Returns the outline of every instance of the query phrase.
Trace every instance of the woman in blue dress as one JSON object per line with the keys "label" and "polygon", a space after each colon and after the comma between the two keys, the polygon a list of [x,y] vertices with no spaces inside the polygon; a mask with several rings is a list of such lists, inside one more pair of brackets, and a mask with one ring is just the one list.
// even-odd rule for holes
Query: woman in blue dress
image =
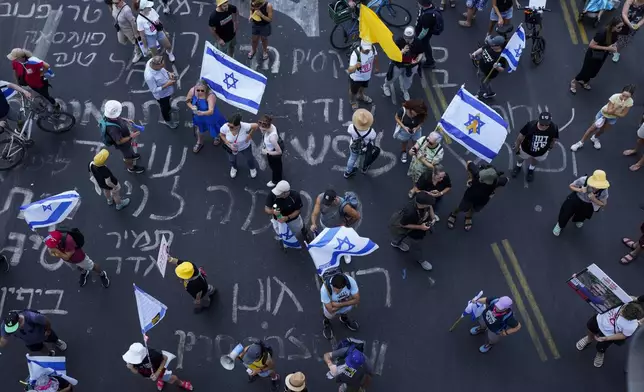
{"label": "woman in blue dress", "polygon": [[204,80],[200,79],[193,88],[190,89],[187,95],[186,100],[187,107],[193,112],[193,119],[194,131],[197,138],[197,141],[193,148],[193,153],[198,153],[203,146],[203,133],[209,132],[213,140],[214,145],[220,145],[219,131],[221,127],[227,122],[216,106],[216,96],[212,90]]}

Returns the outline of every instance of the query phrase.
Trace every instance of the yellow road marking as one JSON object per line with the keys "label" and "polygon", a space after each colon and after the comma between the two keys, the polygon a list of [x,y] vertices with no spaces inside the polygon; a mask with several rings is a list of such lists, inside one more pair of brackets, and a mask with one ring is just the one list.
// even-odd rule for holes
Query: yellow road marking
{"label": "yellow road marking", "polygon": [[578,40],[576,32],[574,26],[573,20],[566,5],[566,1],[564,0],[560,0],[562,10],[565,22],[568,28],[569,33],[573,44],[578,44]]}
{"label": "yellow road marking", "polygon": [[[447,108],[447,103],[441,88],[439,87],[435,87],[436,84],[438,84],[437,80],[433,72],[431,72],[430,77],[433,89],[437,97],[439,102],[442,109],[441,112],[444,112]],[[452,140],[450,136],[444,131],[442,127],[438,127],[440,133],[441,133],[446,144],[451,144]]]}
{"label": "yellow road marking", "polygon": [[[435,90],[433,91],[438,95],[437,88],[430,88],[429,82],[434,83],[435,79],[432,72],[431,81],[428,81],[425,76],[426,72],[422,75],[423,83],[423,89],[429,102],[431,110],[434,115],[435,120],[439,122],[442,116],[442,113],[447,106],[443,103],[441,103],[441,107],[438,106],[436,101],[432,95],[430,90]],[[441,133],[446,144],[450,144],[453,142],[449,136],[442,128],[438,123],[435,129]],[[440,102],[440,96],[442,96],[442,92],[440,92],[439,100]],[[444,103],[444,97],[443,98],[442,97]]]}
{"label": "yellow road marking", "polygon": [[536,331],[535,327],[529,315],[515,283],[499,247],[497,243],[492,243],[491,247],[512,294],[513,299],[522,317],[522,322],[526,326],[540,358],[543,363],[548,360],[543,346]]}
{"label": "yellow road marking", "polygon": [[548,346],[555,360],[560,357],[558,350],[543,316],[530,288],[512,248],[508,240],[506,239],[502,241],[502,243],[504,248],[513,267],[519,283],[531,308]]}
{"label": "yellow road marking", "polygon": [[584,27],[581,21],[577,20],[577,16],[579,15],[579,10],[575,1],[576,0],[569,0],[570,6],[571,4],[571,9],[575,18],[576,24],[578,28],[581,42],[585,44],[589,43],[587,35]]}

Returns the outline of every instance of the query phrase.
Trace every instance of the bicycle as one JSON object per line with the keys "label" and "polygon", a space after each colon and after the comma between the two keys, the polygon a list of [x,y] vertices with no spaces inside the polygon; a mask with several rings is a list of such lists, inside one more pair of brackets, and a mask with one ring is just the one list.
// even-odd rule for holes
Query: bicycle
{"label": "bicycle", "polygon": [[[329,15],[336,25],[332,30],[330,36],[331,45],[338,50],[344,50],[352,46],[352,44],[360,40],[359,33],[359,26],[358,11],[361,4],[357,4],[355,7],[351,7],[343,0],[329,4]],[[403,27],[408,25],[411,20],[411,14],[407,9],[397,4],[393,4],[390,0],[371,0],[366,6],[373,9],[382,20],[386,24],[393,27]],[[400,21],[395,18],[400,16]]]}
{"label": "bicycle", "polygon": [[533,64],[538,65],[543,61],[543,57],[546,47],[546,40],[541,36],[542,26],[542,15],[544,11],[551,12],[551,10],[544,7],[523,7],[518,9],[524,11],[526,28],[526,39],[532,39],[531,51],[530,56]]}

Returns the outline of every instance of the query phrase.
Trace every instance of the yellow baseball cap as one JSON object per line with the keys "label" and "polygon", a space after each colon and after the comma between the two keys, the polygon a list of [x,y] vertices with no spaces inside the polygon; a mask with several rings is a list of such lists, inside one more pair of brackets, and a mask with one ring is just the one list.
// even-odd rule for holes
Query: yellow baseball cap
{"label": "yellow baseball cap", "polygon": [[176,267],[175,270],[176,275],[181,279],[182,279],[186,280],[192,278],[192,277],[194,273],[194,268],[192,263],[188,262],[183,262]]}
{"label": "yellow baseball cap", "polygon": [[109,151],[105,149],[103,149],[94,157],[93,162],[96,166],[103,166],[108,158],[109,156]]}

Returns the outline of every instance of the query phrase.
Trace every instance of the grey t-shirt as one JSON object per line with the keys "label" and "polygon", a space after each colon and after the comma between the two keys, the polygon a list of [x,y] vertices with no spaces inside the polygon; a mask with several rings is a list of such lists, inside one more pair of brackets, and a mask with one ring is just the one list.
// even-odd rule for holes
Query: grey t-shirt
{"label": "grey t-shirt", "polygon": [[106,120],[112,123],[117,124],[120,126],[107,125],[106,131],[111,139],[112,139],[116,148],[128,150],[131,146],[130,142],[119,145],[116,143],[121,139],[130,135],[130,132],[128,124],[125,120],[119,118],[115,120],[111,119]]}
{"label": "grey t-shirt", "polygon": [[[339,210],[344,200],[341,200],[340,204],[325,205],[321,200],[320,205],[320,220],[322,224],[327,228],[331,228],[338,227],[345,224],[344,214]],[[324,193],[320,193],[319,198],[323,199]]]}
{"label": "grey t-shirt", "polygon": [[132,10],[129,5],[126,4],[123,8],[120,9],[115,6],[112,7],[112,15],[118,24],[121,32],[129,38],[134,36],[136,29],[136,20],[133,14]]}
{"label": "grey t-shirt", "polygon": [[[586,193],[576,192],[577,196],[583,201],[588,203],[592,203],[589,197],[589,193],[595,193],[595,196],[601,201],[605,203],[608,198],[609,194],[607,189],[599,190],[586,185],[587,176],[582,176],[576,180],[570,185],[581,188],[585,186],[587,187]],[[600,207],[593,204],[596,210]]]}
{"label": "grey t-shirt", "polygon": [[[335,378],[336,382],[346,384],[350,387],[357,388],[362,387],[365,377],[374,374],[368,358],[365,355],[365,363],[357,369],[350,368],[345,364],[337,366],[338,372]],[[340,349],[336,350],[331,353],[331,359],[333,360],[345,358],[350,348],[348,346]]]}
{"label": "grey t-shirt", "polygon": [[12,334],[7,334],[4,327],[5,325],[3,321],[0,327],[0,333],[2,337],[6,338],[10,336],[16,337],[24,341],[25,345],[32,345],[41,343],[45,341],[45,327],[47,323],[47,319],[44,315],[26,310],[19,313],[24,317],[25,322],[24,325]]}

